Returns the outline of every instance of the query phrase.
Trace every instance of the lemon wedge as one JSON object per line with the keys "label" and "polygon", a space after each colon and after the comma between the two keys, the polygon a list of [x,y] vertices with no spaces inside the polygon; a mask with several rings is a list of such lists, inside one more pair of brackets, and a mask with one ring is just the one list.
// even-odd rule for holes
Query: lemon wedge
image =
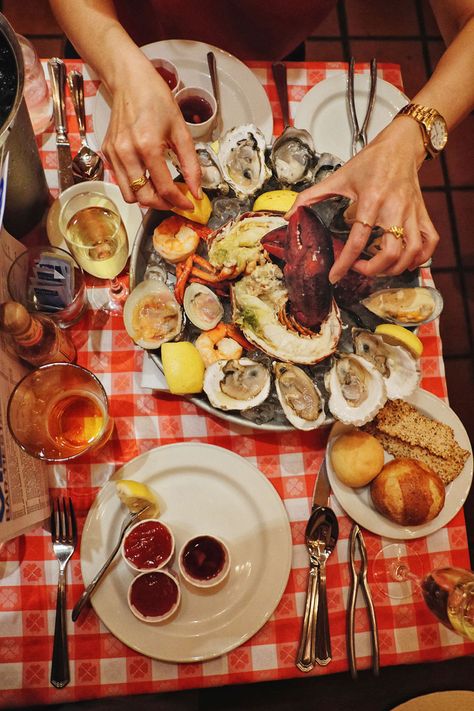
{"label": "lemon wedge", "polygon": [[169,389],[171,393],[183,395],[201,392],[203,387],[203,383],[205,366],[202,357],[194,344],[185,341],[177,342],[164,343],[161,348],[161,354],[163,370]]}
{"label": "lemon wedge", "polygon": [[204,192],[201,199],[199,200],[194,197],[185,183],[178,183],[175,184],[185,197],[191,201],[194,206],[192,210],[184,210],[174,207],[171,209],[177,214],[203,225],[207,224],[212,211],[212,205],[208,197]]}
{"label": "lemon wedge", "polygon": [[283,189],[281,190],[276,190],[263,193],[256,199],[253,205],[253,211],[259,211],[263,210],[276,211],[286,213],[292,206],[299,193],[291,190]]}
{"label": "lemon wedge", "polygon": [[420,358],[423,352],[423,343],[413,332],[399,325],[385,323],[377,326],[375,330],[375,333],[386,337],[387,341],[395,345],[400,345],[408,349],[415,358]]}
{"label": "lemon wedge", "polygon": [[157,498],[154,492],[145,484],[132,480],[120,480],[116,482],[116,492],[121,502],[133,513],[139,512],[143,508],[148,505],[149,507],[144,513],[145,518],[153,518],[159,514],[159,507]]}

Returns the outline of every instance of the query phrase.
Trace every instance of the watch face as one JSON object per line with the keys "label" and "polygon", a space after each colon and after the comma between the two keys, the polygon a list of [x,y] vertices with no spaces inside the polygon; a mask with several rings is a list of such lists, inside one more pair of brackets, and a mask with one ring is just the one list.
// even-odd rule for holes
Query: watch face
{"label": "watch face", "polygon": [[438,117],[434,119],[432,125],[430,129],[430,141],[433,147],[437,151],[441,151],[445,147],[447,140],[447,130],[446,125],[443,119]]}

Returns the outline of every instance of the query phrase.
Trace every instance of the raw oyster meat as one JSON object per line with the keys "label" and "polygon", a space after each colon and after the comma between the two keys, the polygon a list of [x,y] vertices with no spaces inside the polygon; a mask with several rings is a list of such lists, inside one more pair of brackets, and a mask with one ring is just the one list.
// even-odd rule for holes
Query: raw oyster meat
{"label": "raw oyster meat", "polygon": [[314,175],[315,155],[313,139],[307,130],[288,126],[273,144],[270,155],[270,160],[274,174],[280,184],[286,187],[300,184],[311,181]]}
{"label": "raw oyster meat", "polygon": [[408,350],[402,346],[389,344],[383,337],[366,330],[358,329],[353,329],[353,340],[355,353],[369,362],[380,372],[384,378],[388,399],[403,399],[412,394],[419,385],[420,375],[417,362]]}
{"label": "raw oyster meat", "polygon": [[264,135],[254,124],[246,124],[231,129],[224,134],[219,142],[218,156],[224,178],[238,197],[247,197],[255,195],[262,187],[271,175],[271,171],[267,166],[265,160],[265,151],[266,147]]}
{"label": "raw oyster meat", "polygon": [[385,404],[387,397],[384,379],[378,370],[369,362],[355,354],[337,354],[334,359],[334,363],[331,369],[327,374],[325,384],[330,393],[328,405],[331,412],[336,418],[345,424],[360,426],[370,421]]}
{"label": "raw oyster meat", "polygon": [[289,363],[274,362],[273,367],[275,378],[275,385],[279,400],[287,419],[298,429],[307,430],[316,429],[325,421],[324,403],[320,392],[315,384],[311,379],[301,368]]}
{"label": "raw oyster meat", "polygon": [[245,410],[255,407],[260,404],[266,399],[270,392],[271,380],[270,372],[263,364],[247,358],[225,361],[219,360],[208,367],[205,372],[203,388],[209,400],[214,407],[224,410]]}

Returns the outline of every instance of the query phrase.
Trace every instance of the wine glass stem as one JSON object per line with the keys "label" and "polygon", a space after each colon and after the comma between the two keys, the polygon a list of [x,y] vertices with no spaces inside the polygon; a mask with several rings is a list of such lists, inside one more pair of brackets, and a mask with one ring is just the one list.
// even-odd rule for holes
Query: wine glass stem
{"label": "wine glass stem", "polygon": [[420,584],[419,577],[410,570],[407,565],[402,562],[398,561],[394,561],[391,565],[391,572],[394,579],[398,582],[404,582],[410,580]]}
{"label": "wine glass stem", "polygon": [[109,284],[109,290],[110,296],[113,301],[120,302],[124,301],[128,294],[128,290],[125,286],[122,281],[119,280],[117,276],[110,279]]}

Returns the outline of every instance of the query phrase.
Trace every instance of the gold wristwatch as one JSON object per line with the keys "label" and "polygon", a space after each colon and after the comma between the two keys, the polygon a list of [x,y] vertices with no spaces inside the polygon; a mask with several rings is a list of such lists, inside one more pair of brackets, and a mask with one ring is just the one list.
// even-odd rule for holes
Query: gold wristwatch
{"label": "gold wristwatch", "polygon": [[404,107],[398,112],[397,116],[407,116],[412,118],[418,122],[421,128],[424,145],[429,158],[434,158],[443,150],[447,142],[448,134],[446,122],[439,112],[434,109],[420,105],[411,103]]}

